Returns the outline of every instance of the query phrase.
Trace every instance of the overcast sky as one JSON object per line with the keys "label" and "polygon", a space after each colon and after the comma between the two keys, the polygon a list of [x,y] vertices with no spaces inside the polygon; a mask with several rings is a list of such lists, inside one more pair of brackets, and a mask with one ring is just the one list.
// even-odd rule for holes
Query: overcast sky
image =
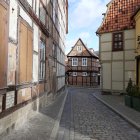
{"label": "overcast sky", "polygon": [[69,0],[69,32],[67,36],[66,45],[66,54],[70,51],[72,46],[74,46],[74,45],[79,38],[81,38],[88,48],[92,48],[96,51],[97,51],[99,47],[99,43],[98,38],[95,33],[99,26],[101,25],[103,16],[102,13],[105,13],[107,8],[106,9],[106,5],[111,1],[109,0]]}

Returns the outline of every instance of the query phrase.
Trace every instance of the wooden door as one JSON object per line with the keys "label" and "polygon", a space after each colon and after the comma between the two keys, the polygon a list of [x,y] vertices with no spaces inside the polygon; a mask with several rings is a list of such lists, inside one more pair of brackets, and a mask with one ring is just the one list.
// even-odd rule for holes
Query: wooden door
{"label": "wooden door", "polygon": [[7,8],[1,4],[1,1],[0,3],[0,19],[1,17],[0,22],[0,88],[2,88],[6,87],[7,83],[7,58],[8,50],[7,52],[8,36],[8,20],[7,22],[8,13]]}

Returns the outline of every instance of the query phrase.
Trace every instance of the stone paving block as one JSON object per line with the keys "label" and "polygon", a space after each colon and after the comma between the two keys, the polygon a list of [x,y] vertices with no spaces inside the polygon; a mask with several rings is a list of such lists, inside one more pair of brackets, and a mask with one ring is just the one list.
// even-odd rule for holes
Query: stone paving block
{"label": "stone paving block", "polygon": [[[140,132],[137,130],[131,125],[126,121],[124,120],[114,112],[107,107],[94,97],[93,94],[94,91],[89,89],[82,89],[78,88],[70,87],[69,91],[65,105],[63,112],[63,116],[60,125],[67,127],[65,128],[70,128],[70,140],[139,140],[140,138]],[[59,136],[59,132],[58,130],[58,134]],[[56,140],[60,140],[62,139],[58,139]]]}

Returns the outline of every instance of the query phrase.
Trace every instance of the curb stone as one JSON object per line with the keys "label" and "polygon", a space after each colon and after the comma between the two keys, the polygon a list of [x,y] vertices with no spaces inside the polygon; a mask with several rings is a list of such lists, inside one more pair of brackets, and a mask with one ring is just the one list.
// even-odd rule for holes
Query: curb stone
{"label": "curb stone", "polygon": [[125,115],[120,112],[114,108],[106,102],[101,99],[95,95],[93,94],[94,97],[108,107],[113,111],[118,114],[118,115],[124,119],[133,126],[139,131],[140,131],[140,125],[139,125],[135,122],[129,118]]}
{"label": "curb stone", "polygon": [[66,95],[65,96],[62,104],[57,117],[55,121],[55,123],[51,133],[50,138],[49,140],[55,140],[56,138],[59,127],[61,118],[63,111],[65,103],[67,97],[68,91],[67,86],[66,89]]}

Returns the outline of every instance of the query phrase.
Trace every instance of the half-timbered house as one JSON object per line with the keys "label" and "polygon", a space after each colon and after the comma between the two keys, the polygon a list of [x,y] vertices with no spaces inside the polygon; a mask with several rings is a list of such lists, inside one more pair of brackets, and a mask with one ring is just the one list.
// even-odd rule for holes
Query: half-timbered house
{"label": "half-timbered house", "polygon": [[65,36],[68,31],[67,21],[68,17],[68,0],[0,0],[0,63],[0,134],[4,131],[14,126],[15,128],[20,125],[31,116],[32,112],[37,111],[42,107],[46,106],[49,100],[65,88]]}
{"label": "half-timbered house", "polygon": [[67,81],[66,81],[69,85],[86,86],[93,86],[98,85],[98,72],[99,60],[97,55],[93,52],[88,49],[81,39],[79,39],[71,50],[68,54],[67,56],[66,71]]}

